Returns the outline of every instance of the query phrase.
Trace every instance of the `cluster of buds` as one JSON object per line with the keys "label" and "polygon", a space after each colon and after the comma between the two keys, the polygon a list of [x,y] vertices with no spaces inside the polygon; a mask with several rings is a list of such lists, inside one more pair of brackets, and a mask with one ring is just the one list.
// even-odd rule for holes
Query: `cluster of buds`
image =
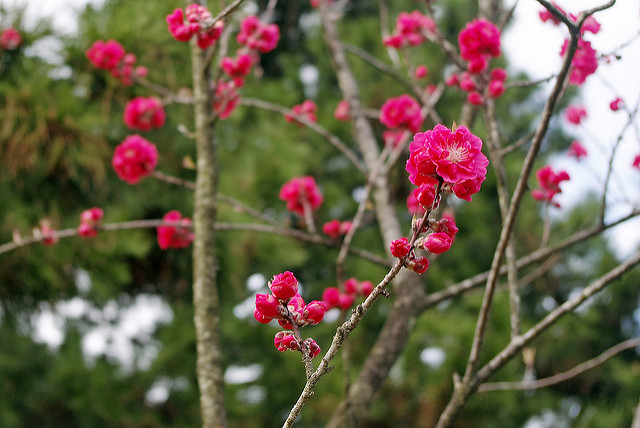
{"label": "cluster of buds", "polygon": [[429,36],[433,35],[436,29],[436,25],[433,20],[421,12],[416,10],[410,13],[404,12],[400,13],[397,18],[395,27],[392,35],[383,39],[383,45],[397,49],[403,48],[409,46],[418,46],[427,40]]}
{"label": "cluster of buds", "polygon": [[314,300],[306,304],[298,292],[298,281],[292,272],[286,271],[275,276],[268,284],[271,294],[256,294],[254,318],[261,323],[267,324],[276,319],[281,327],[287,330],[278,332],[274,339],[274,346],[280,351],[292,350],[309,351],[312,358],[318,355],[320,348],[313,339],[309,338],[305,340],[297,339],[295,331],[304,326],[317,324],[323,319],[327,309],[327,305],[321,301]]}
{"label": "cluster of buds", "polygon": [[418,256],[415,251],[419,249],[431,254],[442,254],[450,249],[458,229],[452,217],[444,215],[440,220],[429,220],[423,223],[423,220],[414,218],[413,225],[413,229],[414,233],[417,237],[412,244],[405,236],[391,242],[390,249],[393,256],[403,260],[404,266],[419,274],[425,273],[429,266],[429,260],[424,256]]}
{"label": "cluster of buds", "polygon": [[162,219],[169,224],[157,227],[157,240],[160,248],[164,250],[170,248],[183,248],[189,246],[194,239],[194,234],[192,228],[192,222],[190,218],[182,217],[181,213],[176,210],[168,212]]}
{"label": "cluster of buds", "polygon": [[328,309],[337,308],[345,311],[352,306],[357,296],[359,295],[365,298],[373,291],[374,286],[371,281],[360,281],[355,278],[348,278],[344,284],[344,292],[337,287],[329,287],[325,288],[322,298]]}
{"label": "cluster of buds", "polygon": [[101,224],[104,214],[103,209],[95,207],[86,210],[81,213],[81,223],[78,228],[78,234],[83,237],[93,237],[97,236],[98,230]]}
{"label": "cluster of buds", "polygon": [[137,60],[136,56],[131,53],[127,53],[121,44],[114,40],[103,41],[97,40],[85,53],[90,62],[97,68],[106,70],[110,72],[112,76],[120,80],[125,86],[129,86],[133,83],[134,77],[146,77],[148,73],[148,69],[143,66],[134,67]]}
{"label": "cluster of buds", "polygon": [[182,42],[187,42],[195,35],[197,39],[197,45],[202,49],[206,49],[217,41],[221,36],[224,26],[222,21],[214,21],[210,12],[203,6],[192,4],[185,8],[184,12],[179,8],[175,10],[165,18],[170,32],[175,39]]}

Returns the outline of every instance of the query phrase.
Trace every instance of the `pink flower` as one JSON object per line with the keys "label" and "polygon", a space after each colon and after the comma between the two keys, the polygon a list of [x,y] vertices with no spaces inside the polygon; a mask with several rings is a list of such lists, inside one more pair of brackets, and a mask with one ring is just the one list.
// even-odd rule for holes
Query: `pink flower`
{"label": "pink flower", "polygon": [[374,285],[371,281],[361,281],[359,284],[359,292],[363,297],[367,297],[373,291]]}
{"label": "pink flower", "polygon": [[318,324],[323,318],[328,308],[327,304],[321,301],[313,300],[304,307],[303,316],[307,324],[312,325]]}
{"label": "pink flower", "polygon": [[342,235],[346,235],[349,231],[351,227],[351,222],[341,222],[335,219],[328,222],[323,225],[323,232],[329,237],[334,240],[336,240]]}
{"label": "pink flower", "polygon": [[418,65],[420,66],[416,67],[414,74],[416,78],[417,79],[421,79],[426,77],[428,73],[428,68],[424,65]]}
{"label": "pink flower", "polygon": [[581,143],[577,141],[573,141],[570,146],[567,152],[567,155],[576,158],[576,160],[580,160],[581,158],[586,157],[588,153]]}
{"label": "pink flower", "polygon": [[504,92],[505,90],[504,86],[504,82],[501,80],[493,80],[489,82],[488,91],[488,95],[492,98],[497,98],[501,96]]}
{"label": "pink flower", "polygon": [[552,203],[556,206],[559,207],[558,203],[553,202],[553,198],[562,191],[559,186],[561,182],[571,179],[566,171],[560,171],[556,174],[550,166],[545,166],[536,172],[537,181],[540,188],[532,191],[532,196],[537,200]]}
{"label": "pink flower", "polygon": [[579,125],[583,119],[587,117],[587,112],[585,108],[581,106],[569,105],[565,111],[565,119],[572,124]]}
{"label": "pink flower", "polygon": [[448,86],[453,86],[458,85],[460,81],[460,77],[458,74],[454,73],[445,79],[445,84]]}
{"label": "pink flower", "polygon": [[418,202],[425,210],[431,208],[435,199],[435,189],[433,185],[434,184],[430,184],[422,183],[416,190],[414,194]]}
{"label": "pink flower", "polygon": [[431,226],[431,229],[435,232],[443,232],[447,234],[451,239],[453,243],[453,241],[455,236],[459,230],[457,226],[453,217],[448,214],[444,214],[441,219]]}
{"label": "pink flower", "polygon": [[461,89],[468,92],[476,90],[476,86],[475,83],[468,72],[463,72],[460,76],[460,80],[459,84]]}
{"label": "pink flower", "polygon": [[403,237],[398,239],[391,242],[390,247],[391,254],[395,257],[402,258],[408,255],[411,249],[411,245],[406,237]]}
{"label": "pink flower", "polygon": [[416,134],[410,146],[410,155],[405,168],[409,174],[409,181],[418,186],[422,184],[435,184],[439,178],[455,187],[456,185],[465,187],[465,192],[455,192],[459,197],[463,194],[466,198],[479,190],[479,186],[486,176],[488,160],[481,151],[482,141],[476,136],[469,132],[465,126],[459,126],[454,132],[442,125],[436,125],[432,131]]}
{"label": "pink flower", "polygon": [[119,178],[130,184],[135,184],[143,178],[151,174],[156,166],[158,158],[158,153],[155,145],[150,142],[139,135],[130,135],[122,143],[115,148],[112,160],[112,165]]}
{"label": "pink flower", "polygon": [[327,305],[328,309],[334,308],[339,306],[340,300],[340,290],[336,287],[327,287],[323,292],[322,297],[322,301]]}
{"label": "pink flower", "polygon": [[452,241],[448,234],[442,232],[430,233],[421,243],[420,246],[426,250],[434,254],[440,254],[449,250],[452,244]]}
{"label": "pink flower", "polygon": [[293,337],[293,332],[289,331],[280,331],[275,334],[274,340],[274,345],[278,351],[283,352],[289,350],[299,350],[299,346],[294,336]]}
{"label": "pink flower", "polygon": [[231,77],[242,77],[248,75],[254,62],[252,56],[248,54],[241,54],[236,58],[226,57],[222,60],[221,65],[222,68],[227,75]]}
{"label": "pink flower", "polygon": [[85,54],[94,67],[101,69],[111,70],[116,68],[127,52],[120,43],[114,40],[109,40],[105,42],[98,40],[87,50]]}
{"label": "pink flower", "polygon": [[358,280],[355,278],[350,278],[345,281],[344,286],[345,292],[348,294],[357,294],[358,286]]}
{"label": "pink flower", "polygon": [[217,41],[221,35],[225,23],[221,21],[212,22],[213,17],[209,11],[203,6],[195,4],[188,5],[184,12],[180,9],[176,9],[165,18],[170,32],[175,39],[182,42],[188,42],[195,34],[197,38],[197,44],[201,49],[205,49]]}
{"label": "pink flower", "polygon": [[452,191],[458,198],[470,201],[472,200],[471,196],[478,192],[480,190],[482,182],[485,180],[486,176],[482,175],[475,178],[461,181],[454,183],[452,187]]}
{"label": "pink flower", "polygon": [[350,308],[353,304],[355,300],[355,295],[351,294],[343,293],[339,295],[339,302],[338,306],[341,310],[345,311]]}
{"label": "pink flower", "polygon": [[279,194],[279,198],[287,203],[287,209],[303,217],[306,204],[310,210],[315,210],[321,205],[323,198],[313,177],[309,176],[305,176],[292,179],[283,185]]}
{"label": "pink flower", "polygon": [[468,93],[467,97],[467,101],[471,104],[477,106],[482,105],[483,101],[484,102],[483,98],[481,94],[475,91],[472,91]]}
{"label": "pink flower", "polygon": [[616,111],[618,111],[624,103],[624,102],[621,98],[617,97],[617,98],[613,100],[610,104],[610,109],[615,112]]}
{"label": "pink flower", "polygon": [[406,94],[398,97],[387,100],[381,107],[381,113],[380,122],[390,129],[398,129],[402,130],[407,129],[413,133],[418,132],[424,119],[421,110],[420,104],[412,97]]}
{"label": "pink flower", "polygon": [[263,24],[256,15],[250,15],[242,21],[240,31],[237,37],[237,42],[242,45],[245,45],[251,49],[257,50],[263,53],[267,53],[275,48],[279,40],[280,36],[279,27],[275,24]]}
{"label": "pink flower", "polygon": [[257,309],[255,309],[253,313],[254,318],[259,322],[265,324],[269,324],[273,319],[274,318],[268,317],[263,314]]}
{"label": "pink flower", "polygon": [[100,208],[94,207],[86,210],[81,213],[81,223],[78,228],[78,234],[83,237],[95,237],[98,232],[98,228],[100,225],[105,212]]}
{"label": "pink flower", "polygon": [[213,104],[212,106],[215,112],[219,115],[220,119],[225,119],[230,116],[239,103],[239,96],[236,90],[236,86],[234,82],[230,82],[219,80],[215,88]]}
{"label": "pink flower", "polygon": [[286,272],[275,275],[272,280],[268,285],[270,289],[274,296],[283,301],[287,301],[296,295],[298,291],[298,281],[292,272],[288,271],[284,271]]}
{"label": "pink flower", "polygon": [[383,42],[386,45],[397,49],[402,47],[411,46],[416,46],[427,40],[427,36],[435,31],[436,26],[434,21],[427,16],[416,10],[410,13],[402,12],[398,15],[395,28],[392,35],[384,39]]}
{"label": "pink flower", "polygon": [[[498,57],[501,53],[500,30],[492,23],[484,19],[475,19],[467,24],[463,30],[461,30],[458,36],[458,42],[462,58],[467,61],[477,61],[479,57],[486,60],[490,57]],[[478,71],[482,71],[486,68],[484,68]]]}
{"label": "pink flower", "polygon": [[143,131],[147,131],[154,127],[158,128],[164,125],[166,117],[162,103],[158,98],[152,97],[137,97],[128,102],[125,108],[123,120],[126,125],[132,129],[139,129]]}
{"label": "pink flower", "polygon": [[506,70],[502,68],[495,68],[491,70],[490,75],[491,80],[496,80],[504,82],[506,80],[507,76]]}
{"label": "pink flower", "polygon": [[163,221],[170,223],[178,223],[174,224],[161,226],[157,227],[157,240],[161,249],[165,250],[169,248],[173,248],[177,249],[186,247],[190,245],[194,238],[192,227],[191,228],[192,222],[190,218],[184,217],[178,211],[174,210],[164,214]]}
{"label": "pink flower", "polygon": [[632,167],[640,170],[640,154],[638,155],[636,155],[632,163]]}
{"label": "pink flower", "polygon": [[318,356],[321,351],[321,349],[317,343],[311,338],[308,338],[304,340],[304,344],[306,345],[309,350],[311,359],[312,358],[316,358],[314,357]]}
{"label": "pink flower", "polygon": [[22,38],[19,32],[14,27],[10,27],[5,29],[0,32],[0,48],[7,50],[13,50],[18,48],[22,43]]}
{"label": "pink flower", "polygon": [[[597,52],[591,47],[591,43],[580,38],[578,41],[578,47],[572,60],[571,65],[571,72],[569,80],[569,83],[575,85],[582,85],[588,76],[596,72],[598,66],[597,57]],[[564,56],[567,50],[569,41],[565,40],[559,55]]]}
{"label": "pink flower", "polygon": [[425,210],[423,206],[418,202],[416,194],[419,190],[418,186],[411,192],[407,198],[406,205],[408,210],[410,214],[415,215],[420,215],[424,214]]}
{"label": "pink flower", "polygon": [[334,118],[338,120],[345,121],[349,120],[350,118],[349,110],[350,108],[349,103],[347,100],[343,100],[338,103],[338,104],[334,112]]}
{"label": "pink flower", "polygon": [[260,313],[265,317],[272,318],[277,318],[282,317],[284,310],[280,302],[274,295],[270,294],[257,294],[255,299],[255,303],[256,309]]}
{"label": "pink flower", "polygon": [[303,117],[312,122],[317,122],[316,111],[317,107],[314,101],[310,100],[306,100],[302,103],[297,105],[292,106],[292,112],[288,114],[285,114],[285,120],[288,122],[295,122],[298,117]]}

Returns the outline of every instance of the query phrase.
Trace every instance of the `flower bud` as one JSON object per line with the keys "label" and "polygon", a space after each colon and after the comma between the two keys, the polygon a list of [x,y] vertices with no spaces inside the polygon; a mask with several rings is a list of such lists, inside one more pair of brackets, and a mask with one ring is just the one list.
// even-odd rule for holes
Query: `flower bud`
{"label": "flower bud", "polygon": [[255,309],[253,313],[254,318],[259,322],[265,324],[266,324],[270,323],[273,318],[269,317],[268,317],[263,314],[257,309]]}
{"label": "flower bud", "polygon": [[436,232],[428,235],[424,240],[421,247],[434,254],[440,254],[449,250],[451,246],[452,242],[450,236],[443,232]]}
{"label": "flower bud", "polygon": [[357,294],[358,290],[358,280],[355,278],[350,278],[345,281],[344,286],[345,292],[348,294]]}
{"label": "flower bud", "polygon": [[321,349],[320,348],[315,341],[312,338],[308,338],[304,340],[305,345],[309,348],[311,358],[314,358],[320,353]]}
{"label": "flower bud", "polygon": [[327,287],[323,292],[322,299],[329,309],[331,308],[338,307],[339,305],[340,294],[340,290],[336,287]]}
{"label": "flower bud", "polygon": [[281,317],[281,310],[279,309],[281,305],[278,299],[274,296],[270,294],[257,294],[255,302],[256,309],[265,316],[272,318]]}
{"label": "flower bud", "polygon": [[299,346],[296,340],[291,331],[285,331],[280,331],[275,334],[274,339],[274,344],[277,350],[283,352],[289,350],[298,350]]}
{"label": "flower bud", "polygon": [[305,306],[303,313],[303,317],[308,324],[313,325],[318,324],[323,318],[328,308],[326,304],[321,301],[313,300]]}
{"label": "flower bud", "polygon": [[273,295],[279,299],[287,301],[288,300],[295,296],[298,291],[298,282],[293,273],[287,271],[280,274],[275,275],[272,280],[269,286]]}
{"label": "flower bud", "polygon": [[393,256],[398,258],[402,258],[409,254],[411,247],[406,237],[402,237],[402,238],[392,241],[390,245],[390,249]]}

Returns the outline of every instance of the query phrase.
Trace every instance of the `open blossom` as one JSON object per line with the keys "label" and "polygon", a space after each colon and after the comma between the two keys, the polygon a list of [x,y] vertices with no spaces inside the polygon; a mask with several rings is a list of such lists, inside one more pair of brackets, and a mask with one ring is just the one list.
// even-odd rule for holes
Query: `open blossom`
{"label": "open blossom", "polygon": [[424,120],[421,110],[420,104],[411,96],[404,94],[398,97],[389,99],[382,105],[381,110],[380,122],[390,129],[395,130],[408,130],[414,133],[418,132]]}
{"label": "open blossom", "polygon": [[96,68],[101,69],[108,70],[112,76],[120,80],[124,85],[128,86],[132,84],[134,77],[145,77],[148,73],[147,68],[142,66],[134,67],[137,60],[136,56],[131,53],[127,53],[121,44],[113,39],[106,42],[98,40],[86,51],[85,55]]}
{"label": "open blossom", "polygon": [[[587,77],[595,72],[598,67],[597,52],[591,47],[591,43],[580,38],[578,41],[578,46],[571,63],[571,73],[569,79],[569,83],[575,85],[581,85],[585,82]],[[568,47],[569,40],[565,40],[559,55],[564,56]]]}
{"label": "open blossom", "polygon": [[392,47],[397,49],[408,46],[416,46],[427,40],[427,36],[435,31],[436,26],[434,20],[417,10],[410,13],[402,12],[398,15],[396,22],[396,26],[391,36],[384,38],[383,43],[387,46]]}
{"label": "open blossom", "polygon": [[115,148],[112,160],[112,165],[115,171],[120,178],[130,184],[135,184],[143,178],[151,174],[157,165],[158,153],[155,145],[139,135],[130,135],[122,143]]}
{"label": "open blossom", "polygon": [[165,18],[170,32],[175,39],[182,42],[187,42],[196,34],[198,46],[202,49],[206,49],[218,40],[221,36],[224,25],[223,21],[212,22],[213,17],[209,11],[203,6],[192,4],[185,8],[184,13],[182,9],[176,9]]}
{"label": "open blossom", "polygon": [[317,106],[315,102],[311,100],[306,100],[302,103],[294,106],[293,105],[291,113],[285,114],[285,120],[288,122],[295,122],[296,118],[303,117],[312,122],[317,122],[316,112]]}
{"label": "open blossom", "polygon": [[292,212],[304,217],[305,207],[306,204],[310,210],[315,210],[321,205],[323,198],[316,183],[314,178],[310,176],[306,176],[292,179],[283,185],[279,194],[279,198],[287,203],[287,209]]}
{"label": "open blossom", "polygon": [[22,43],[22,38],[19,32],[14,27],[10,27],[5,29],[0,32],[0,48],[7,50],[13,50],[18,48]]}
{"label": "open blossom", "polygon": [[161,249],[176,248],[183,248],[190,245],[194,238],[191,218],[183,217],[176,209],[165,214],[163,218],[164,222],[178,223],[175,225],[165,225],[157,227],[157,240]]}
{"label": "open blossom", "polygon": [[124,122],[129,128],[147,131],[153,128],[158,128],[164,125],[166,117],[162,102],[157,97],[137,97],[128,102],[125,108],[123,118]]}
{"label": "open blossom", "polygon": [[100,226],[104,213],[101,208],[94,207],[86,210],[81,213],[81,223],[78,228],[78,234],[83,237],[94,237],[97,235],[99,226]]}
{"label": "open blossom", "polygon": [[247,17],[242,21],[239,34],[237,36],[237,42],[240,44],[263,53],[269,52],[275,48],[279,40],[280,36],[279,27],[275,24],[264,24],[255,14]]}
{"label": "open blossom", "polygon": [[572,124],[579,125],[581,121],[587,117],[587,112],[585,108],[581,106],[570,105],[567,108],[564,115],[566,120]]}
{"label": "open blossom", "polygon": [[236,58],[226,57],[222,59],[221,66],[225,73],[232,78],[241,77],[248,75],[254,62],[254,60],[251,55],[247,54],[239,54]]}
{"label": "open blossom", "polygon": [[570,178],[567,172],[563,170],[556,173],[550,166],[546,166],[536,171],[536,177],[538,182],[539,188],[532,191],[532,195],[536,200],[549,202],[558,207],[560,206],[558,203],[553,201],[554,197],[562,191],[559,186],[561,182],[569,180]]}
{"label": "open blossom", "polygon": [[576,158],[576,160],[580,160],[582,158],[587,156],[588,154],[586,150],[582,145],[581,143],[577,141],[573,141],[570,146],[567,152],[568,156]]}
{"label": "open blossom", "polygon": [[437,183],[439,179],[452,186],[454,193],[459,197],[470,200],[471,195],[479,191],[480,187],[486,176],[488,160],[481,151],[482,141],[462,125],[453,131],[442,125],[436,125],[433,130],[416,134],[410,146],[410,155],[405,168],[409,174],[409,180],[416,185]]}
{"label": "open blossom", "polygon": [[461,30],[458,36],[458,42],[462,58],[467,61],[474,64],[470,71],[480,72],[486,69],[488,59],[491,57],[498,57],[501,53],[500,30],[492,23],[484,19],[475,19],[469,23]]}

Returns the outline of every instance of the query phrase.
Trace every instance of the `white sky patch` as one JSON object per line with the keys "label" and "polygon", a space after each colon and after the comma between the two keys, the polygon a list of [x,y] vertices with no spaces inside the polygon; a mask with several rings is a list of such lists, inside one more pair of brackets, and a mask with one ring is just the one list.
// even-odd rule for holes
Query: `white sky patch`
{"label": "white sky patch", "polygon": [[264,369],[261,364],[252,364],[247,366],[231,365],[225,370],[224,377],[225,384],[243,384],[253,382],[260,378],[262,376]]}
{"label": "white sky patch", "polygon": [[437,369],[443,364],[446,359],[446,352],[442,348],[436,347],[427,347],[421,351],[420,355],[420,359],[422,363],[428,366],[433,369]]}

